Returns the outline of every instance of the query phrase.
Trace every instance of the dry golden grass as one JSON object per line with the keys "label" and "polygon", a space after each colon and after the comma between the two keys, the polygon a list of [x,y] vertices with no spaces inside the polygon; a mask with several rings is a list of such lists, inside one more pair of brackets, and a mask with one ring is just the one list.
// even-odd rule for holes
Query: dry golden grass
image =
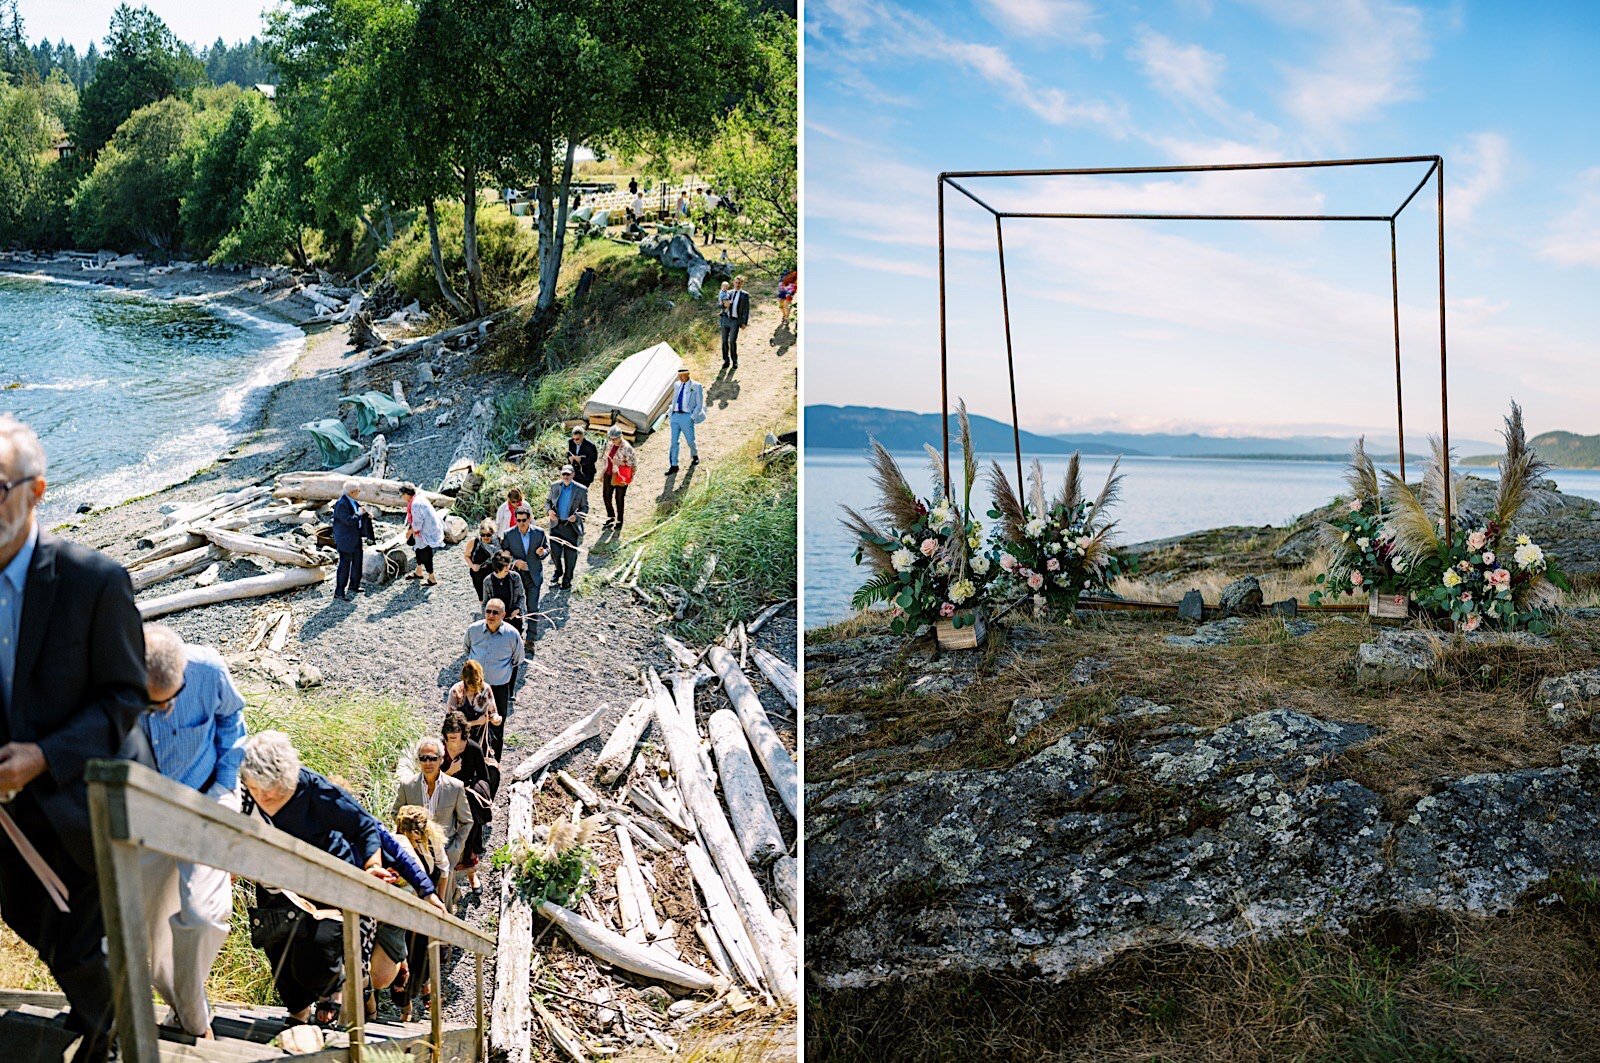
{"label": "dry golden grass", "polygon": [[1199,1061],[1234,1060],[1423,1061],[1595,1059],[1600,1040],[1600,982],[1592,976],[1599,957],[1593,879],[1552,907],[1490,920],[1443,918],[1375,921],[1345,936],[1317,933],[1219,952],[1178,949],[1130,953],[1099,972],[1059,985],[997,977],[953,977],[912,985],[812,994],[807,1009],[807,1055],[832,1060],[994,1060]]}
{"label": "dry golden grass", "polygon": [[[1173,707],[1175,720],[1210,728],[1267,709],[1287,707],[1326,719],[1372,723],[1381,733],[1342,759],[1338,769],[1384,795],[1392,815],[1407,807],[1439,778],[1555,763],[1564,740],[1549,724],[1535,694],[1542,678],[1600,664],[1600,623],[1570,621],[1557,630],[1548,648],[1470,646],[1444,639],[1439,671],[1412,686],[1388,689],[1358,686],[1355,669],[1357,646],[1375,635],[1365,616],[1322,617],[1312,634],[1293,639],[1275,617],[1254,620],[1238,644],[1204,649],[1169,646],[1162,637],[1194,629],[1168,613],[1089,613],[1070,629],[996,625],[986,647],[962,665],[975,667],[980,678],[957,694],[918,694],[905,691],[914,661],[926,661],[925,644],[908,644],[882,684],[867,690],[834,690],[818,675],[807,690],[813,713],[859,713],[879,722],[869,733],[809,751],[808,778],[852,780],[890,767],[995,768],[1018,762],[1077,727],[1111,714],[1123,696],[1139,696]],[[1014,746],[1005,718],[1015,698],[1063,698],[1056,715]],[[955,741],[938,753],[907,754],[837,766],[845,757],[862,751],[912,745],[923,736],[954,731]],[[1066,681],[1073,664],[1090,656],[1109,665],[1083,688]],[[872,619],[856,619],[829,633],[875,631]],[[1016,653],[1007,644],[1026,640],[1025,650]]]}

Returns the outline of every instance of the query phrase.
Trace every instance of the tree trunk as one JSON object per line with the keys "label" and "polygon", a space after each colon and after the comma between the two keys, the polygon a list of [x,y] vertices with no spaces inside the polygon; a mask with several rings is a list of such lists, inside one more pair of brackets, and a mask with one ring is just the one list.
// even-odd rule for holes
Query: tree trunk
{"label": "tree trunk", "polygon": [[444,299],[461,315],[467,317],[473,316],[468,305],[453,288],[445,272],[438,230],[436,206],[431,197],[426,204],[426,212],[430,241],[431,256],[436,282]]}
{"label": "tree trunk", "polygon": [[463,251],[468,283],[468,298],[473,308],[473,316],[481,316],[487,311],[482,286],[482,271],[478,251],[476,219],[478,192],[478,170],[474,164],[469,163],[464,167],[463,182]]}
{"label": "tree trunk", "polygon": [[[538,310],[546,310],[553,306],[562,258],[568,214],[568,195],[574,163],[576,142],[569,138],[566,144],[566,151],[559,184],[553,190],[549,179],[542,181],[540,195],[540,288],[537,306]],[[542,154],[543,159],[550,160],[554,150],[554,143],[547,143]],[[543,167],[548,173],[548,178],[554,179],[553,168],[547,164]],[[554,205],[548,204],[552,197],[557,201]]]}

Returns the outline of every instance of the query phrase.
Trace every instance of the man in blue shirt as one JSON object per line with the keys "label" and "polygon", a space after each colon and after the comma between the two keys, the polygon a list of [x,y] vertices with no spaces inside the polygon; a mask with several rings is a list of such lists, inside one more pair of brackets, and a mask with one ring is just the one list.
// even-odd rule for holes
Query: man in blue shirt
{"label": "man in blue shirt", "polygon": [[[499,598],[490,598],[484,604],[484,619],[471,624],[465,633],[464,648],[467,658],[478,662],[484,672],[484,679],[493,692],[496,704],[502,717],[509,720],[512,710],[512,698],[519,668],[525,659],[525,648],[522,634],[505,621],[505,605]],[[495,745],[495,757],[499,757],[497,729],[491,729],[491,735]]]}
{"label": "man in blue shirt", "polygon": [[[238,773],[246,735],[242,700],[219,653],[208,647],[187,645],[169,626],[146,623],[144,631],[151,711],[140,719],[162,775],[206,794],[235,811],[239,810]],[[232,908],[231,878],[226,872],[149,853],[144,860],[145,924],[149,933],[153,986],[172,1007],[178,1023],[188,1034],[212,1037],[204,982],[227,936]]]}
{"label": "man in blue shirt", "polygon": [[551,526],[549,540],[553,549],[554,567],[552,586],[570,590],[577,566],[578,546],[584,536],[584,525],[589,508],[587,488],[576,481],[574,468],[571,464],[562,466],[559,478],[550,485],[547,497],[548,516]]}

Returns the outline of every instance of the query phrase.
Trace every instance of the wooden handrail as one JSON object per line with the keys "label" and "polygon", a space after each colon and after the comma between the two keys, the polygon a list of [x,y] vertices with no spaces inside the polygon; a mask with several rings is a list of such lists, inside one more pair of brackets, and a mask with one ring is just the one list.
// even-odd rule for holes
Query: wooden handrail
{"label": "wooden handrail", "polygon": [[[495,951],[494,938],[404,891],[390,887],[361,870],[251,816],[243,815],[142,765],[127,760],[91,760],[86,771],[102,907],[104,911],[119,1036],[125,1060],[156,1063],[159,1052],[152,997],[141,869],[144,853],[158,853],[178,860],[213,867],[270,887],[289,890],[345,912],[347,924],[358,913],[475,954],[480,964]],[[360,1060],[361,1008],[354,991],[355,979],[347,970],[346,1002],[353,1002],[351,1059]],[[347,955],[354,938],[354,925],[346,926]],[[480,1009],[478,1046],[482,1056],[482,1025]],[[441,1003],[436,994],[431,1005],[436,1012]]]}

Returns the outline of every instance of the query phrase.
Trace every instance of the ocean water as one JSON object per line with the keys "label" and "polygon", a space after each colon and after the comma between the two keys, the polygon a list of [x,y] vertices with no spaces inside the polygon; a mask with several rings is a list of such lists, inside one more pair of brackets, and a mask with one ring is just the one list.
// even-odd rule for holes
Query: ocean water
{"label": "ocean water", "polygon": [[101,507],[181,481],[227,449],[273,383],[282,378],[305,343],[300,329],[208,302],[160,300],[88,285],[0,275],[0,410],[16,414],[39,434],[49,458],[48,489],[41,516],[48,523],[66,519],[85,501]]}
{"label": "ocean water", "polygon": [[[1146,457],[1123,458],[1121,500],[1113,511],[1121,543],[1134,543],[1228,525],[1280,525],[1327,502],[1344,488],[1342,463]],[[862,508],[875,500],[864,453],[814,449],[805,456],[805,622],[808,628],[832,623],[851,614],[850,596],[868,576],[868,569],[853,564],[854,540],[839,522],[842,504]],[[1564,492],[1600,500],[1600,470],[1556,470],[1549,475]],[[925,495],[932,492],[932,474],[923,454],[895,455],[913,486]],[[1100,490],[1113,458],[1093,456],[1082,458],[1084,490],[1092,496]],[[1048,484],[1058,484],[1067,464],[1066,456],[1040,456]],[[986,514],[990,497],[984,475],[974,489],[975,510]],[[992,458],[1014,470],[1014,454],[984,455],[984,470]]]}

